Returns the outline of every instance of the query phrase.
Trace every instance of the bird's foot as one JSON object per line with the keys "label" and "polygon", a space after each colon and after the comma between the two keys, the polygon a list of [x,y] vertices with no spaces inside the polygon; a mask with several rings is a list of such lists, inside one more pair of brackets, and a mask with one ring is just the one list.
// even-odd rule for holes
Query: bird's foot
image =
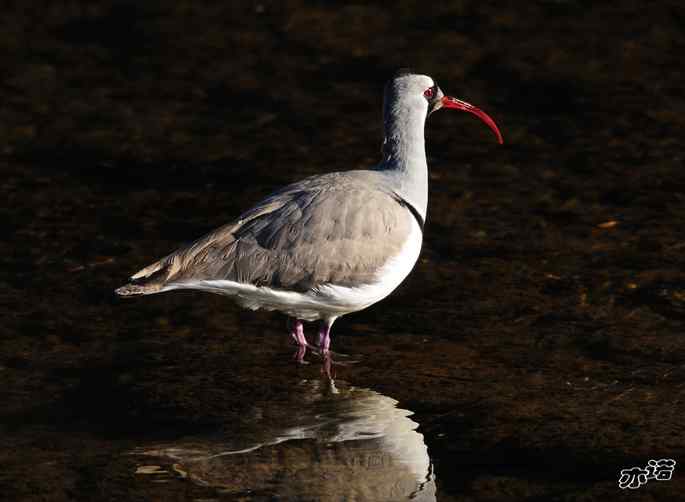
{"label": "bird's foot", "polygon": [[297,346],[297,350],[292,357],[300,364],[307,364],[309,363],[303,359],[306,353],[306,350],[309,345],[304,334],[303,320],[298,319],[288,319],[288,325],[291,335]]}
{"label": "bird's foot", "polygon": [[353,356],[343,353],[337,352],[330,350],[323,350],[320,346],[316,346],[309,344],[306,346],[311,349],[313,354],[323,359],[328,354],[336,359],[345,359]]}
{"label": "bird's foot", "polygon": [[323,359],[321,367],[321,371],[322,375],[324,375],[332,382],[335,376],[335,372],[333,366],[333,361],[330,352],[323,353]]}
{"label": "bird's foot", "polygon": [[306,350],[307,346],[305,345],[298,345],[297,349],[293,355],[293,359],[299,364],[305,365],[310,363],[309,362],[304,360],[304,357],[306,353]]}

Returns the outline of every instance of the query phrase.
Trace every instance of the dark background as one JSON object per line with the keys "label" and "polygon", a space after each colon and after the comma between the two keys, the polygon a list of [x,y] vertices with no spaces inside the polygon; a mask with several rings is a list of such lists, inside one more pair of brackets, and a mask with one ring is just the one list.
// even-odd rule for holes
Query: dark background
{"label": "dark background", "polygon": [[[431,172],[431,197],[422,257],[410,279],[387,301],[335,324],[333,348],[363,356],[360,364],[339,370],[338,378],[388,394],[415,413],[434,461],[440,500],[536,500],[619,499],[618,471],[666,456],[685,463],[684,399],[685,241],[683,219],[685,104],[684,78],[685,12],[679,2],[591,1],[346,3],[317,1],[261,2],[41,2],[5,1],[0,18],[0,216],[0,386],[1,391],[0,488],[8,500],[180,500],[207,495],[207,491],[179,480],[164,487],[138,481],[123,453],[143,439],[174,436],[221,424],[256,399],[267,401],[303,374],[318,375],[318,368],[295,368],[280,315],[242,311],[221,297],[184,292],[122,303],[111,294],[130,274],[188,240],[230,220],[278,186],[314,173],[369,167],[380,159],[382,86],[397,67],[408,66],[434,76],[444,91],[481,107],[497,121],[507,143],[500,148],[487,127],[465,114],[441,112],[430,117],[426,133]],[[671,482],[652,482],[631,494],[631,500],[678,500],[685,486],[679,465]]]}

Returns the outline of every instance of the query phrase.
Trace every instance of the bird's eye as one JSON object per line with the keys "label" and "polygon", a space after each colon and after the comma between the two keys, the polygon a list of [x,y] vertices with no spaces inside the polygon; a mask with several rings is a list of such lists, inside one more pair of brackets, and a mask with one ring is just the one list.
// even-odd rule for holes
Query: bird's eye
{"label": "bird's eye", "polygon": [[432,87],[426,89],[423,94],[426,98],[432,98],[434,94],[434,91]]}

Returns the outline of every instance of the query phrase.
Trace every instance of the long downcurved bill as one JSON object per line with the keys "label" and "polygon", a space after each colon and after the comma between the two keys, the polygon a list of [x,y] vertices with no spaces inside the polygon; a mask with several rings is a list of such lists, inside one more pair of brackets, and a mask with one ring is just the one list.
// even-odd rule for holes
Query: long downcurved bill
{"label": "long downcurved bill", "polygon": [[449,96],[444,96],[442,99],[442,103],[443,107],[457,109],[471,113],[477,116],[491,128],[496,135],[500,144],[503,144],[503,138],[498,128],[493,119],[480,109],[466,102]]}

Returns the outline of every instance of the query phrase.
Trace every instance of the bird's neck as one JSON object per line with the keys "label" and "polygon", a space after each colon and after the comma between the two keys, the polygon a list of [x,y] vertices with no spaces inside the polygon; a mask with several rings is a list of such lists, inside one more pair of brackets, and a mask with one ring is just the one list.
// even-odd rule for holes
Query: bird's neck
{"label": "bird's neck", "polygon": [[409,108],[394,107],[384,113],[385,136],[382,148],[383,160],[378,168],[388,175],[394,191],[414,207],[421,215],[424,220],[426,216],[428,195],[428,173],[425,147],[424,128],[426,117],[426,108],[413,109]]}

